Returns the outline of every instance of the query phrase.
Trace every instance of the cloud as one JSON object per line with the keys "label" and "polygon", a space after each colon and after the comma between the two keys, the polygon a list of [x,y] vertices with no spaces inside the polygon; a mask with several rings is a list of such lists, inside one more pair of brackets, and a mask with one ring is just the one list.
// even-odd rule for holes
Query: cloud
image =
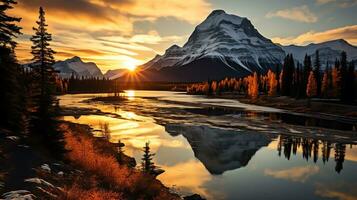
{"label": "cloud", "polygon": [[[19,25],[23,28],[24,35],[18,39],[19,45],[16,52],[19,59],[23,62],[28,62],[31,58],[29,36],[33,34],[32,27],[36,25],[35,22],[38,18],[38,7],[43,6],[46,12],[46,17],[49,32],[53,34],[53,40],[50,45],[57,51],[56,60],[62,60],[75,55],[82,57],[86,61],[92,61],[100,64],[101,69],[119,68],[126,65],[126,63],[141,63],[151,58],[158,52],[164,51],[167,47],[167,43],[173,43],[179,40],[181,41],[183,36],[170,34],[165,34],[165,36],[151,29],[138,33],[134,31],[134,23],[142,21],[147,21],[155,23],[162,18],[172,18],[178,21],[182,21],[190,25],[195,24],[205,18],[211,9],[211,4],[206,2],[206,0],[191,0],[190,3],[180,0],[108,0],[73,0],[69,1],[59,0],[18,0],[19,4],[9,14],[23,18]],[[85,49],[90,49],[98,52],[82,51]]]}
{"label": "cloud", "polygon": [[318,173],[320,169],[319,168],[318,166],[306,166],[302,167],[294,167],[289,169],[279,170],[266,169],[264,172],[265,175],[268,175],[273,177],[279,179],[289,180],[295,182],[304,182],[311,176]]}
{"label": "cloud", "polygon": [[283,38],[281,37],[277,37],[271,38],[273,42],[285,45],[293,44],[300,45],[304,45],[310,43],[318,43],[327,41],[332,40],[340,39],[344,39],[349,42],[355,45],[357,44],[357,25],[353,25],[351,26],[347,26],[334,29],[332,29],[320,32],[310,31],[302,34],[295,37],[287,37]]}
{"label": "cloud", "polygon": [[346,8],[355,6],[356,4],[357,6],[357,0],[316,0],[316,4],[321,5],[323,5],[333,3],[338,6],[342,8]]}
{"label": "cloud", "polygon": [[316,0],[316,3],[320,5],[326,4],[329,3],[334,2],[337,0]]}
{"label": "cloud", "polygon": [[326,198],[332,199],[347,200],[356,200],[357,194],[357,190],[355,189],[357,186],[355,183],[350,183],[344,182],[338,181],[340,182],[328,183],[316,183],[316,187],[315,194],[321,197]]}
{"label": "cloud", "polygon": [[269,18],[275,17],[278,17],[295,21],[309,23],[314,23],[318,21],[318,19],[315,15],[315,14],[311,12],[307,5],[303,5],[303,6],[291,8],[292,9],[285,9],[272,12],[270,12],[265,16]]}

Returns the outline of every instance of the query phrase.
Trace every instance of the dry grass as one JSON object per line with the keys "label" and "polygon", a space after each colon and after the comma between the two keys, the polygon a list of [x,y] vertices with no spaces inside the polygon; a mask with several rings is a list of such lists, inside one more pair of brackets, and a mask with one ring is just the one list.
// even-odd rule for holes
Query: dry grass
{"label": "dry grass", "polygon": [[66,200],[75,200],[82,199],[101,200],[119,200],[123,199],[122,194],[117,193],[100,189],[94,188],[86,189],[81,186],[77,184],[73,184],[73,185],[64,189],[66,191],[62,197],[61,198],[61,199]]}
{"label": "dry grass", "polygon": [[[125,165],[120,165],[115,157],[111,154],[105,153],[101,150],[97,149],[95,143],[96,139],[84,133],[80,133],[70,129],[67,125],[62,125],[62,129],[65,130],[65,134],[66,148],[69,152],[66,158],[74,165],[85,173],[84,177],[88,177],[83,180],[78,180],[72,185],[66,188],[66,195],[64,199],[76,199],[76,197],[83,195],[87,196],[88,195],[94,197],[88,199],[134,199],[180,199],[175,195],[171,194],[160,182],[151,176],[138,171]],[[90,176],[90,182],[88,180]]]}

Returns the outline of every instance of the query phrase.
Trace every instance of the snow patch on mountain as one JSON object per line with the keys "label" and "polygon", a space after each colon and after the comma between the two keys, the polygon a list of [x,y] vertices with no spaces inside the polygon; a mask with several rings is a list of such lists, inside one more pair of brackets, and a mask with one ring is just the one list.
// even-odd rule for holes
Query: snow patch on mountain
{"label": "snow patch on mountain", "polygon": [[308,55],[313,57],[313,59],[316,55],[316,50],[320,51],[319,52],[319,55],[322,65],[325,65],[328,61],[331,65],[332,64],[334,63],[336,59],[340,59],[341,53],[343,51],[347,52],[348,60],[357,60],[357,47],[350,44],[346,41],[342,39],[337,39],[339,40],[334,40],[316,44],[313,43],[305,46],[290,45],[288,46],[281,46],[284,51],[288,54],[293,54],[294,58],[300,62],[303,62],[305,55]]}
{"label": "snow patch on mountain", "polygon": [[79,77],[96,77],[100,78],[104,76],[103,75],[101,71],[95,63],[91,62],[84,62],[78,57],[73,57],[73,58],[62,61],[57,62],[52,66],[55,70],[59,71],[59,75],[63,78],[69,78],[73,75]]}
{"label": "snow patch on mountain", "polygon": [[[159,71],[165,69],[172,68],[179,68],[201,59],[216,60],[221,61],[228,70],[232,70],[237,72],[244,71],[247,73],[251,73],[255,71],[266,71],[270,68],[267,66],[274,67],[280,63],[285,56],[285,52],[271,41],[260,34],[254,27],[248,19],[234,15],[228,14],[221,10],[214,10],[202,23],[197,26],[185,45],[181,47],[174,45],[167,49],[164,55],[158,55],[153,59],[140,67],[144,70],[155,70]],[[204,66],[200,66],[204,71]]]}

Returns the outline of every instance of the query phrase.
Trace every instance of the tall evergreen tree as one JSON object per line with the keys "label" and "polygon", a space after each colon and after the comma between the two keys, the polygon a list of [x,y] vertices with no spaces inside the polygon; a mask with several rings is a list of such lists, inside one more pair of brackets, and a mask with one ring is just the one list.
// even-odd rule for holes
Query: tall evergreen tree
{"label": "tall evergreen tree", "polygon": [[151,153],[150,151],[149,142],[146,142],[145,147],[143,149],[144,154],[142,160],[142,171],[150,174],[155,175],[156,166],[154,164],[152,160],[155,154]]}
{"label": "tall evergreen tree", "polygon": [[317,96],[320,96],[321,94],[321,65],[320,61],[319,52],[317,49],[315,53],[314,70],[314,74],[317,84],[316,82],[317,90]]}
{"label": "tall evergreen tree", "polygon": [[341,84],[341,96],[340,98],[342,102],[348,102],[349,96],[348,85],[353,83],[349,83],[348,80],[349,79],[348,76],[347,58],[347,56],[346,52],[344,52],[344,50],[341,54],[340,66]]}
{"label": "tall evergreen tree", "polygon": [[42,7],[39,8],[39,20],[36,22],[38,27],[32,29],[35,31],[35,35],[30,39],[33,43],[32,49],[33,61],[33,74],[36,81],[34,86],[40,90],[35,93],[34,98],[37,103],[35,106],[35,111],[32,123],[34,133],[39,133],[40,139],[56,156],[61,156],[64,151],[63,135],[58,129],[58,125],[55,118],[58,104],[58,102],[55,96],[56,88],[56,75],[52,66],[54,62],[54,52],[50,47],[49,43],[52,39],[52,35],[47,32],[47,26],[45,19],[45,13]]}
{"label": "tall evergreen tree", "polygon": [[21,28],[15,24],[22,19],[7,15],[7,12],[17,3],[13,0],[0,0],[0,90],[1,94],[0,103],[0,112],[2,115],[2,120],[0,120],[0,126],[16,132],[21,132],[25,130],[24,121],[25,106],[24,86],[22,83],[23,78],[21,76],[23,71],[21,67],[17,62],[14,52],[14,48],[16,47],[16,43],[13,39],[19,35]]}
{"label": "tall evergreen tree", "polygon": [[285,96],[289,96],[292,94],[293,84],[293,78],[295,66],[294,67],[294,62],[292,54],[288,54],[284,60],[283,68],[282,72],[281,89],[281,94]]}
{"label": "tall evergreen tree", "polygon": [[346,92],[349,94],[347,95],[346,93],[346,102],[349,103],[354,103],[355,99],[355,83],[355,66],[353,61],[352,60],[349,64],[347,75],[347,79]]}
{"label": "tall evergreen tree", "polygon": [[20,34],[21,27],[17,26],[15,22],[20,22],[21,18],[12,17],[6,14],[6,11],[13,9],[13,5],[18,3],[16,1],[12,0],[0,0],[0,45],[4,47],[11,47],[9,48],[14,49],[17,43],[12,39],[15,37]]}
{"label": "tall evergreen tree", "polygon": [[302,89],[304,92],[303,91],[303,96],[306,96],[306,87],[308,83],[308,80],[311,69],[312,71],[312,66],[311,57],[306,54],[304,60],[303,75],[303,79],[302,77],[303,83],[300,85],[302,85]]}
{"label": "tall evergreen tree", "polygon": [[276,70],[276,74],[277,88],[277,94],[280,94],[280,89],[281,85],[280,80],[280,76],[281,70],[280,69],[280,65],[278,65]]}

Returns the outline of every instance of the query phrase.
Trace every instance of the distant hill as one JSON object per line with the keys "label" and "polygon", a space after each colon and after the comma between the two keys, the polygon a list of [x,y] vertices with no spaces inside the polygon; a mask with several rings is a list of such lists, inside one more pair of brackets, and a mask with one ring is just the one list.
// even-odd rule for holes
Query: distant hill
{"label": "distant hill", "polygon": [[73,57],[73,58],[62,61],[57,62],[53,65],[54,69],[59,71],[61,73],[59,73],[62,78],[69,78],[73,75],[79,77],[95,77],[102,78],[103,76],[102,72],[101,71],[96,64],[92,62],[88,62],[88,63],[82,61],[81,58],[77,57]]}
{"label": "distant hill", "polygon": [[319,56],[322,64],[324,67],[328,61],[330,65],[334,64],[334,63],[336,59],[340,59],[341,53],[343,51],[347,52],[348,60],[357,60],[357,47],[350,44],[346,41],[342,39],[338,39],[338,40],[329,41],[321,43],[315,44],[314,43],[304,46],[291,45],[287,46],[281,46],[284,51],[288,54],[288,53],[292,53],[295,59],[302,63],[306,54],[310,56],[314,59],[316,55],[315,54],[316,50],[320,51],[319,52]]}
{"label": "distant hill", "polygon": [[129,71],[126,69],[116,69],[114,70],[108,70],[104,75],[104,77],[110,79],[110,80],[115,79],[116,79],[122,76]]}

